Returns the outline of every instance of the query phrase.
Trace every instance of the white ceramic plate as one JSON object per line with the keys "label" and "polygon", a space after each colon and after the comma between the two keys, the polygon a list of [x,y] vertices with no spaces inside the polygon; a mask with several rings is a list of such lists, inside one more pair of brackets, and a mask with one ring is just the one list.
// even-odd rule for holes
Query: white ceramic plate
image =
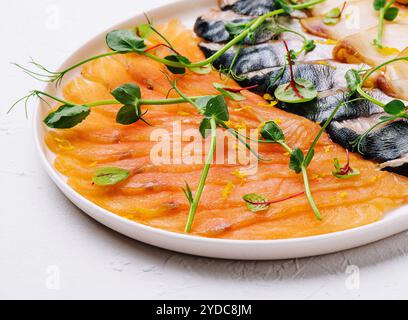
{"label": "white ceramic plate", "polygon": [[[367,244],[390,236],[408,229],[408,207],[401,208],[389,214],[381,221],[362,227],[340,232],[310,237],[285,240],[245,241],[226,240],[201,238],[159,230],[125,219],[94,204],[83,197],[66,184],[66,179],[55,170],[53,166],[54,155],[47,148],[44,143],[45,129],[42,122],[48,110],[46,105],[40,104],[36,109],[34,121],[34,129],[35,143],[45,169],[56,184],[70,200],[91,217],[110,228],[131,238],[159,247],[179,252],[201,256],[217,258],[249,260],[264,260],[294,258],[325,254],[343,250]],[[182,20],[184,24],[192,26],[195,19],[210,7],[216,5],[216,0],[185,0],[147,12],[149,16],[156,22],[166,21],[176,17]],[[105,51],[104,39],[106,31],[82,47],[61,66],[61,70],[85,58]],[[145,22],[145,17],[141,14],[111,29],[130,27]],[[45,89],[50,92],[56,93],[54,87],[50,85]]]}

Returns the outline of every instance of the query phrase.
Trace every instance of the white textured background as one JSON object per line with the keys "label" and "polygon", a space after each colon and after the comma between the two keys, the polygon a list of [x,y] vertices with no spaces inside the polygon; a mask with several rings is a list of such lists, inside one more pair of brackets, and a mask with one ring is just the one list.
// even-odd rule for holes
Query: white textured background
{"label": "white textured background", "polygon": [[[56,67],[71,53],[97,33],[141,11],[170,2],[172,0],[118,0],[113,2],[104,0],[2,0],[0,23],[1,46],[0,55],[1,74],[0,153],[0,298],[61,298],[166,299],[209,298],[214,299],[237,298],[278,299],[287,298],[305,299],[320,298],[326,299],[337,298],[408,298],[408,232],[362,248],[328,256],[275,262],[235,262],[198,258],[160,250],[128,239],[107,229],[90,219],[67,200],[44,173],[36,156],[31,137],[31,122],[26,120],[22,108],[7,117],[4,112],[16,99],[31,89],[41,87],[9,64],[10,61],[25,62],[31,56],[51,67]],[[360,285],[358,290],[355,285],[356,270],[359,270]]]}

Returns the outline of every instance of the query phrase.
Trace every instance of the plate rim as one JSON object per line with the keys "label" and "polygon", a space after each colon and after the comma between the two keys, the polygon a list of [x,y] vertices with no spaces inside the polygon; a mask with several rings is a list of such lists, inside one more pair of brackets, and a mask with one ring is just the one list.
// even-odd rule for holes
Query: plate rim
{"label": "plate rim", "polygon": [[[156,228],[131,220],[124,218],[97,205],[86,198],[69,186],[47,157],[46,152],[51,152],[45,144],[43,135],[45,131],[42,119],[42,112],[43,104],[41,100],[35,107],[33,119],[34,141],[36,150],[39,154],[41,163],[49,176],[65,196],[86,214],[107,227],[136,240],[158,247],[169,250],[203,257],[242,260],[270,260],[306,257],[336,252],[361,246],[380,240],[404,231],[408,229],[408,206],[403,206],[387,214],[380,220],[364,226],[326,234],[298,238],[267,240],[236,240],[230,239],[208,238],[168,231]],[[144,16],[142,12],[121,22],[90,39],[72,53],[60,66],[59,70],[76,56],[99,41],[110,30],[128,25]],[[149,16],[161,15],[166,11],[182,5],[184,9],[186,5],[192,7],[190,0],[178,0],[169,4],[146,11]],[[200,0],[193,3],[210,6],[217,0]],[[56,91],[52,85],[48,84],[45,89],[46,92]],[[229,248],[232,251],[222,253],[218,246]],[[363,235],[367,238],[350,241],[350,235],[359,238]],[[260,252],[241,252],[247,249],[261,249]],[[323,243],[334,242],[332,248]],[[182,241],[189,244],[183,246]],[[293,251],[286,252],[285,248]],[[197,249],[197,245],[204,246]]]}

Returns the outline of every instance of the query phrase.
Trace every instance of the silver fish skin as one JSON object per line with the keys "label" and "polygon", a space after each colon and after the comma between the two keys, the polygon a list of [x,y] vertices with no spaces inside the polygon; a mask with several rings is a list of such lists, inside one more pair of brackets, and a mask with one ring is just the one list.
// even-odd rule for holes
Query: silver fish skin
{"label": "silver fish skin", "polygon": [[278,8],[277,4],[275,0],[220,0],[219,3],[221,10],[231,10],[235,12],[243,15],[254,16],[261,16]]}
{"label": "silver fish skin", "polygon": [[[291,113],[297,114],[317,123],[323,123],[327,121],[332,113],[341,102],[343,104],[333,118],[334,121],[341,121],[349,119],[354,119],[362,117],[367,117],[378,114],[383,113],[383,109],[370,101],[365,99],[353,101],[355,99],[361,98],[361,95],[356,94],[349,98],[346,89],[336,89],[327,91],[319,93],[317,98],[311,101],[303,103],[295,104],[282,103],[281,108]],[[366,90],[367,93],[378,99],[382,99],[383,101],[392,100],[379,90],[375,89],[373,90]],[[352,101],[344,104],[346,100]]]}
{"label": "silver fish skin", "polygon": [[[407,168],[408,160],[408,122],[404,120],[398,120],[390,123],[383,124],[361,141],[360,148],[361,153],[365,158],[379,162],[382,169],[408,176]],[[357,151],[352,143],[355,141],[369,129],[379,121],[380,117],[385,115],[384,112],[367,117],[361,117],[356,119],[340,121],[335,121],[331,123],[327,131],[332,140],[351,151]]]}
{"label": "silver fish skin", "polygon": [[[226,11],[212,10],[197,19],[194,26],[194,30],[197,36],[209,42],[220,43],[224,43],[232,40],[234,36],[228,30],[228,25],[241,24],[245,25],[254,20],[254,18],[237,14],[231,11]],[[246,37],[243,42],[245,44],[257,44],[266,42],[277,36],[269,26],[273,22],[268,20],[253,33],[253,34]]]}
{"label": "silver fish skin", "polygon": [[[250,46],[245,46],[240,49],[237,46],[230,49],[213,63],[214,67],[218,69],[223,68],[229,68],[231,65],[239,49],[240,51],[232,68],[233,72],[237,75],[246,74],[255,71],[280,66],[284,66],[286,62],[285,48],[282,41],[272,41],[267,43]],[[211,43],[200,43],[200,47],[207,58],[214,54],[223,47],[221,44]],[[295,40],[291,47],[295,48],[302,44],[296,41]]]}
{"label": "silver fish skin", "polygon": [[408,177],[408,153],[404,155],[397,159],[385,162],[380,165],[380,168],[387,171],[406,176]]}
{"label": "silver fish skin", "polygon": [[[278,86],[290,82],[290,71],[289,67],[284,65],[278,67],[268,68],[240,75],[243,79],[238,81],[244,87],[256,85],[260,85],[256,90],[261,93],[273,93]],[[294,77],[309,80],[316,87],[319,92],[333,89],[336,85],[336,70],[327,65],[307,63],[300,63],[293,66]]]}

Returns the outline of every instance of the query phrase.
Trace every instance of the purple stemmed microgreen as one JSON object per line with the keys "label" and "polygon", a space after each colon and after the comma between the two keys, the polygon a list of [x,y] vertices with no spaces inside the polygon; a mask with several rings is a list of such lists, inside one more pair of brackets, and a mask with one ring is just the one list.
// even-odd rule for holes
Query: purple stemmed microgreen
{"label": "purple stemmed microgreen", "polygon": [[356,169],[353,169],[350,164],[350,154],[348,150],[346,150],[346,163],[342,168],[338,159],[334,159],[334,163],[335,171],[333,171],[333,175],[338,178],[341,179],[346,179],[361,175],[360,174],[360,171]]}
{"label": "purple stemmed microgreen", "polygon": [[246,204],[248,209],[254,213],[268,210],[271,205],[284,202],[300,196],[304,194],[306,192],[302,192],[298,193],[281,198],[269,201],[266,197],[259,194],[254,193],[246,195],[243,198]]}
{"label": "purple stemmed microgreen", "polygon": [[301,103],[313,100],[317,97],[317,91],[314,85],[309,81],[305,79],[296,79],[294,74],[293,65],[293,60],[294,56],[292,51],[289,48],[286,41],[284,41],[284,45],[287,53],[287,58],[289,67],[290,83],[279,85],[275,91],[275,96],[277,100],[288,103]]}

